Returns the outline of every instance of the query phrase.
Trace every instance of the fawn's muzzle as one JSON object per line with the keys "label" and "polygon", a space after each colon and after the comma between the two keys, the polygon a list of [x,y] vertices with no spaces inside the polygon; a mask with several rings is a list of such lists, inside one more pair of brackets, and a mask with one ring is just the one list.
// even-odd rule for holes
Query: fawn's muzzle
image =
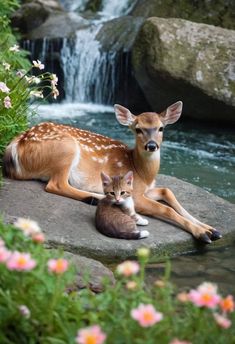
{"label": "fawn's muzzle", "polygon": [[145,146],[145,150],[148,151],[153,152],[160,147],[158,145],[155,141],[149,141]]}

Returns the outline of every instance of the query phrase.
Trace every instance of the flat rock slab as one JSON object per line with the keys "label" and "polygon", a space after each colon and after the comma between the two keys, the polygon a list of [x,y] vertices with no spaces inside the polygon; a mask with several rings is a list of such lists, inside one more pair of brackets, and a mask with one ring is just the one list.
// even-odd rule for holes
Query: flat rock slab
{"label": "flat rock slab", "polygon": [[45,234],[50,247],[62,247],[66,250],[80,255],[97,259],[108,263],[136,256],[136,251],[139,247],[148,246],[156,257],[166,255],[171,256],[184,253],[226,245],[235,239],[235,205],[228,202],[198,187],[173,177],[160,175],[158,179],[158,186],[170,187],[184,207],[194,216],[221,231],[223,238],[207,246],[193,239],[191,235],[173,225],[154,219],[150,219],[149,224],[146,228],[151,233],[148,238],[140,240],[126,240],[110,238],[101,234],[96,230],[94,225],[95,207],[87,205],[81,202],[52,194],[44,192],[45,184],[35,181],[18,181],[5,179],[0,192],[0,211],[6,222],[12,222],[18,217],[26,217],[38,221]]}

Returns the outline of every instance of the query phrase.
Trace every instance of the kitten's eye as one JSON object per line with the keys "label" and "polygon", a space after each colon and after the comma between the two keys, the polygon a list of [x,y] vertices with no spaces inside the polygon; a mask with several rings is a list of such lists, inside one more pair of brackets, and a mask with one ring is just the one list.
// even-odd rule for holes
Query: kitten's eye
{"label": "kitten's eye", "polygon": [[159,132],[163,132],[163,129],[165,128],[161,127],[159,128]]}
{"label": "kitten's eye", "polygon": [[123,195],[127,192],[123,191],[122,190],[121,195]]}
{"label": "kitten's eye", "polygon": [[110,192],[111,195],[115,195],[115,192]]}
{"label": "kitten's eye", "polygon": [[135,130],[137,134],[143,133],[142,132],[142,130],[140,128],[136,128]]}

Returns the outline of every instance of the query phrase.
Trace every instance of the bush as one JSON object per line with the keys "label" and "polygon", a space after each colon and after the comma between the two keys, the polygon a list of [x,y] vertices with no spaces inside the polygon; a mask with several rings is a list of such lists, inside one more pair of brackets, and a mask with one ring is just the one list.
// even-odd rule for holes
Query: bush
{"label": "bush", "polygon": [[39,61],[35,61],[32,65],[27,58],[27,52],[20,50],[15,37],[12,32],[9,23],[9,17],[12,11],[17,7],[18,1],[14,0],[4,0],[0,7],[0,29],[1,33],[0,38],[0,160],[6,145],[17,135],[28,127],[30,117],[35,113],[30,106],[35,99],[43,98],[43,91],[46,87],[47,97],[52,93],[55,99],[59,93],[56,88],[57,82],[57,78],[54,74],[46,73],[40,74],[36,76],[32,76],[32,72],[43,70],[44,65]]}
{"label": "bush", "polygon": [[116,274],[117,280],[114,286],[104,281],[104,291],[98,295],[87,289],[67,293],[68,287],[75,279],[75,268],[62,258],[62,252],[58,251],[51,252],[43,247],[42,243],[44,238],[37,224],[20,218],[15,224],[20,230],[11,225],[0,224],[0,340],[1,344],[16,343],[45,343],[112,344],[141,343],[182,343],[182,340],[193,343],[234,343],[235,331],[230,322],[234,320],[234,302],[232,296],[222,298],[217,292],[216,286],[209,283],[204,283],[195,290],[178,294],[168,279],[168,269],[166,269],[165,277],[151,286],[146,286],[144,282],[145,266],[148,260],[149,253],[147,249],[138,250],[138,261],[128,261],[121,264],[117,267]]}

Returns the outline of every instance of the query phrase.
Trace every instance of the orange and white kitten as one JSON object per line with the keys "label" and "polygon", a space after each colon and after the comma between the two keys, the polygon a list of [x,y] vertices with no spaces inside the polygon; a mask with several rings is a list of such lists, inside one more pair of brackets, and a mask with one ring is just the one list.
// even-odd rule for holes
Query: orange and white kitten
{"label": "orange and white kitten", "polygon": [[129,171],[126,175],[110,177],[101,171],[101,176],[105,198],[99,201],[97,206],[95,222],[96,222],[96,227],[101,233],[111,237],[126,239],[141,239],[149,236],[149,232],[146,230],[138,230],[136,225],[141,225],[143,226],[148,224],[148,220],[143,218],[135,212],[134,203],[132,196],[133,186],[133,172]]}

